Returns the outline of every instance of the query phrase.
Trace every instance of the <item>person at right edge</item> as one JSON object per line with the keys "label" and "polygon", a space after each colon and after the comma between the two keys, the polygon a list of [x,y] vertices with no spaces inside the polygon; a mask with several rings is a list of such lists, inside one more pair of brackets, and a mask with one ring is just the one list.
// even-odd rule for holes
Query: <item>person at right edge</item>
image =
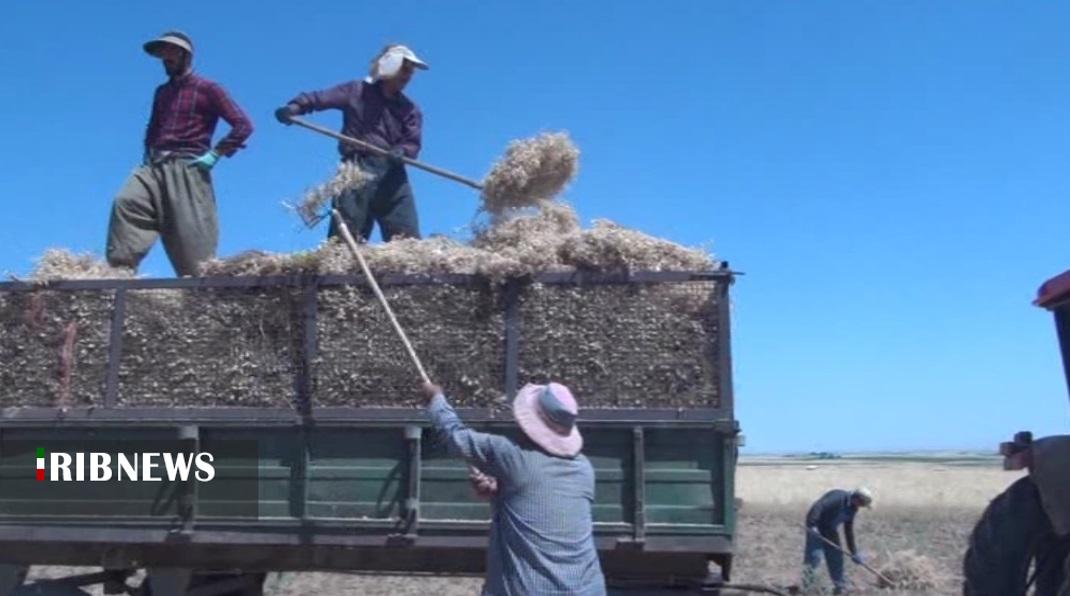
{"label": "person at right edge", "polygon": [[[419,239],[420,235],[415,201],[402,158],[416,159],[421,148],[423,116],[418,106],[403,93],[417,68],[427,70],[429,66],[405,45],[388,45],[371,62],[370,74],[366,79],[349,81],[328,89],[301,93],[276,111],[276,117],[281,123],[289,125],[293,116],[331,109],[341,110],[343,114],[342,134],[373,144],[389,152],[387,156],[377,155],[344,142],[338,144],[342,160],[356,163],[370,178],[366,183],[334,198],[333,204],[351,231],[365,240],[370,239],[375,223],[379,224],[381,236],[385,242],[401,237]],[[332,217],[328,238],[336,237],[340,233]]]}

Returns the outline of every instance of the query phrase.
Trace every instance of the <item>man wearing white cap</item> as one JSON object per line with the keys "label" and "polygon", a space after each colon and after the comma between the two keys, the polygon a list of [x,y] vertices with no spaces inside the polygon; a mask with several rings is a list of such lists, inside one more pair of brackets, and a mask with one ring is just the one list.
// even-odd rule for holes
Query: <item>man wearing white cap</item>
{"label": "man wearing white cap", "polygon": [[843,525],[849,552],[853,561],[861,565],[864,561],[856,546],[853,525],[854,518],[860,508],[872,506],[873,496],[871,491],[863,486],[851,491],[835,489],[827,492],[811,506],[807,514],[806,523],[807,531],[804,556],[804,567],[802,587],[804,591],[812,588],[816,580],[816,570],[820,565],[822,554],[825,559],[829,573],[834,585],[834,594],[842,594],[846,589],[842,551],[827,542],[840,546],[839,526]]}
{"label": "man wearing white cap", "polygon": [[606,589],[593,536],[592,510],[595,482],[593,467],[581,452],[583,441],[576,425],[578,406],[567,387],[556,383],[544,385],[526,385],[512,402],[514,416],[523,433],[518,442],[501,435],[476,432],[465,427],[438,387],[429,383],[423,387],[429,402],[428,411],[434,427],[452,455],[463,458],[478,470],[472,478],[481,494],[491,500],[493,513],[487,556],[487,574],[482,596],[537,596],[544,595],[605,596]]}
{"label": "man wearing white cap", "polygon": [[[341,141],[337,147],[343,160],[357,163],[371,178],[359,188],[350,190],[335,198],[334,203],[350,229],[365,239],[369,238],[377,221],[384,241],[397,237],[420,238],[414,197],[401,157],[417,159],[422,145],[422,111],[403,92],[411,80],[415,69],[427,70],[428,66],[408,47],[401,45],[388,45],[372,61],[369,76],[363,80],[349,81],[328,89],[301,93],[276,111],[276,119],[290,125],[290,117],[334,108],[343,112],[342,134],[373,144],[389,152],[389,157],[385,157],[361,150]],[[340,234],[332,218],[329,238]]]}
{"label": "man wearing white cap", "polygon": [[[253,124],[220,84],[197,75],[192,68],[194,46],[190,37],[179,31],[169,31],[143,45],[145,52],[161,60],[169,81],[156,89],[151,115],[145,134],[143,163],[129,177],[114,201],[110,221],[106,249],[109,265],[136,270],[159,236],[176,273],[181,276],[198,274],[199,264],[215,255],[219,236],[215,195],[210,172],[221,158],[235,154],[253,132]],[[212,138],[219,119],[227,122],[231,131],[212,147]]]}

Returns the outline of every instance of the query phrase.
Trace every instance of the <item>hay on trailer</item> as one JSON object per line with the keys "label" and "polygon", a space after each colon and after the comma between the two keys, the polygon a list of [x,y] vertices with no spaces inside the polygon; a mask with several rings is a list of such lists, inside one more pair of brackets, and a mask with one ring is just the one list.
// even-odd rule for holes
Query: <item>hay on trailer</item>
{"label": "hay on trailer", "polygon": [[[485,284],[455,286],[456,285],[384,286],[383,291],[431,378],[441,383],[457,405],[486,407],[496,405],[503,392],[504,364],[504,307],[501,290]],[[419,392],[419,377],[380,304],[368,287],[323,288],[319,294],[317,329],[318,352],[314,367],[316,388],[312,402],[318,406],[419,406],[425,403]]]}
{"label": "hay on trailer", "polygon": [[923,591],[930,591],[949,583],[952,579],[942,569],[936,560],[912,550],[901,550],[889,554],[886,561],[878,570],[891,584],[880,581],[880,587],[900,590]]}
{"label": "hay on trailer", "polygon": [[532,138],[517,140],[510,143],[505,154],[493,167],[484,180],[482,195],[484,209],[492,214],[501,214],[509,210],[531,206],[540,201],[553,199],[577,175],[579,150],[565,132],[542,134]]}
{"label": "hay on trailer", "polygon": [[580,269],[592,269],[604,271],[625,270],[676,271],[702,271],[712,269],[715,264],[711,256],[703,250],[689,248],[627,228],[608,220],[596,220],[593,229],[583,231],[575,242],[569,242],[563,248],[563,260],[573,267]]}
{"label": "hay on trailer", "polygon": [[[112,292],[96,291],[65,292],[45,290],[26,292],[0,292],[0,388],[0,407],[32,406],[61,408],[99,404],[102,396],[108,355],[108,343],[113,297]],[[59,274],[59,269],[51,268],[48,275]],[[74,268],[75,272],[85,272],[83,268]],[[62,269],[67,274],[73,269]]]}
{"label": "hay on trailer", "polygon": [[300,298],[296,290],[288,288],[253,289],[128,290],[123,331],[123,350],[119,371],[119,404],[126,406],[234,406],[289,407],[293,397],[293,377],[301,333],[296,326]]}
{"label": "hay on trailer", "polygon": [[48,248],[36,261],[36,265],[29,277],[30,281],[45,282],[56,280],[99,279],[121,279],[134,277],[134,272],[130,269],[112,267],[91,253],[75,253],[63,248]]}
{"label": "hay on trailer", "polygon": [[[700,271],[715,269],[717,262],[706,251],[685,247],[602,219],[590,230],[582,230],[575,210],[567,204],[543,201],[533,211],[512,213],[477,231],[469,245],[442,236],[422,240],[402,239],[379,245],[363,245],[361,250],[374,274],[475,274],[498,282],[508,277],[578,269],[597,271],[679,270]],[[315,250],[286,254],[250,251],[225,259],[215,259],[202,264],[202,274],[214,276],[357,273],[358,269],[348,248],[339,241],[327,241]]]}
{"label": "hay on trailer", "polygon": [[366,172],[355,162],[344,161],[339,164],[335,175],[329,180],[306,191],[304,197],[295,205],[290,206],[301,218],[308,225],[314,225],[324,218],[327,210],[327,205],[336,197],[350,190],[357,189],[366,183],[371,178],[370,174]]}
{"label": "hay on trailer", "polygon": [[477,231],[472,243],[474,247],[499,256],[516,264],[490,270],[485,269],[478,272],[493,278],[509,275],[520,275],[567,269],[568,265],[562,258],[562,250],[565,245],[576,240],[580,231],[579,219],[575,211],[568,205],[543,201],[534,213],[517,214],[497,221],[494,225]]}
{"label": "hay on trailer", "polygon": [[586,407],[717,407],[720,403],[718,363],[719,337],[715,281],[663,284],[580,286],[532,284],[521,295],[520,377],[534,383],[555,380],[569,386]]}

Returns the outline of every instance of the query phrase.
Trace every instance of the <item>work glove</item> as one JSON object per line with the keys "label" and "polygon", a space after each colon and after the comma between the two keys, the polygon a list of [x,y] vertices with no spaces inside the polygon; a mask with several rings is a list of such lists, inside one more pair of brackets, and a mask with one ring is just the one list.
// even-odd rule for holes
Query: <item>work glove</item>
{"label": "work glove", "polygon": [[275,112],[275,118],[281,123],[287,125],[291,125],[292,121],[291,119],[295,114],[294,108],[289,104],[288,104],[279,108]]}
{"label": "work glove", "polygon": [[808,532],[815,537],[819,537],[822,535],[817,527],[808,527]]}
{"label": "work glove", "polygon": [[215,151],[209,151],[192,161],[191,164],[201,170],[207,172],[211,170],[218,161],[220,157]]}
{"label": "work glove", "polygon": [[851,555],[851,559],[854,563],[859,565],[863,565],[865,561],[861,553],[856,553]]}

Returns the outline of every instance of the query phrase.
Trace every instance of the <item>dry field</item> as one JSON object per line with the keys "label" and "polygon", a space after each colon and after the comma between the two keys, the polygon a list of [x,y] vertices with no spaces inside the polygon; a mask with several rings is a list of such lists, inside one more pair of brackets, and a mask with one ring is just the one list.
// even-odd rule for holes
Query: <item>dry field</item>
{"label": "dry field", "polygon": [[[738,467],[736,495],[744,501],[739,520],[734,581],[785,587],[799,582],[803,538],[802,521],[810,502],[828,488],[849,488],[862,483],[872,488],[877,496],[874,510],[861,512],[855,525],[859,546],[874,567],[881,568],[895,557],[911,556],[910,563],[935,584],[930,589],[894,591],[877,589],[870,574],[848,562],[849,576],[859,594],[942,595],[962,594],[959,584],[961,560],[972,525],[989,500],[1018,477],[1017,473],[1003,472],[996,458],[920,457],[858,458],[812,461],[783,458],[748,458]],[[481,584],[479,578],[370,576],[323,573],[269,574],[265,593],[272,596],[336,595],[401,596],[432,594],[439,596],[477,595]],[[32,575],[50,575],[70,569],[51,568],[33,571]],[[827,584],[827,574],[822,568],[821,575]]]}

